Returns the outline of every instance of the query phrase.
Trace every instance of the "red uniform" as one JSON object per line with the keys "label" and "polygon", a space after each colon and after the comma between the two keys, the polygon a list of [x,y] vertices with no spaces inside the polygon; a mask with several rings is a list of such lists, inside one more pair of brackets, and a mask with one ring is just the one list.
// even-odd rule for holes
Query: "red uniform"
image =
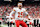
{"label": "red uniform", "polygon": [[19,27],[19,25],[22,25],[22,27],[28,27],[26,23],[22,20],[23,21],[17,20],[15,20],[16,27]]}
{"label": "red uniform", "polygon": [[28,12],[26,12],[25,8],[20,8],[22,9],[17,8],[13,8],[13,10],[10,14],[11,18],[12,16],[12,14],[15,13],[15,19],[16,27],[20,27],[18,26],[21,25],[24,27],[28,27],[24,21],[22,21],[23,19],[23,13],[28,14]]}

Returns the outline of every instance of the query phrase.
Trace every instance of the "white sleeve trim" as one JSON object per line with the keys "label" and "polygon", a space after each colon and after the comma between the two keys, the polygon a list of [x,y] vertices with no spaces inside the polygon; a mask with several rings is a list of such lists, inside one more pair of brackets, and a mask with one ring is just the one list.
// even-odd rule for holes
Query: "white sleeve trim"
{"label": "white sleeve trim", "polygon": [[25,14],[28,14],[28,12],[25,12]]}
{"label": "white sleeve trim", "polygon": [[12,17],[12,14],[16,11],[12,11],[9,16]]}

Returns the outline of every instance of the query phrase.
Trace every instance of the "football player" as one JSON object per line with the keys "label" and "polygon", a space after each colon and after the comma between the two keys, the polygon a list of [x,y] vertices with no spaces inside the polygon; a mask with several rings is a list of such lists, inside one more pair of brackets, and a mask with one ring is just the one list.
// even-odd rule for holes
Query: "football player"
{"label": "football player", "polygon": [[18,3],[18,7],[14,7],[11,13],[10,14],[10,18],[13,18],[12,14],[16,13],[15,14],[15,21],[16,27],[19,27],[19,25],[22,25],[22,27],[28,27],[24,21],[22,20],[24,20],[23,15],[24,12],[28,17],[29,21],[30,19],[30,17],[28,13],[25,8],[22,8],[22,3]]}

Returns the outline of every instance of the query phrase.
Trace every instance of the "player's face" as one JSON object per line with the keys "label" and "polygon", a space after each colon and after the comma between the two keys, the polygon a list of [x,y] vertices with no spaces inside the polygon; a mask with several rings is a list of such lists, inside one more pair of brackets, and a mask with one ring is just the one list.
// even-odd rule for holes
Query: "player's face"
{"label": "player's face", "polygon": [[22,7],[22,5],[18,5],[19,9],[23,8]]}

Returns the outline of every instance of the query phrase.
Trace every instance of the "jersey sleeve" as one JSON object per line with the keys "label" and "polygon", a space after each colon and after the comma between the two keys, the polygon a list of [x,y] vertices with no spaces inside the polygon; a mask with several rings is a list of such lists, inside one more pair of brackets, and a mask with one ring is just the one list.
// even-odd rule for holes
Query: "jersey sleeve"
{"label": "jersey sleeve", "polygon": [[28,14],[28,12],[25,12],[25,14]]}
{"label": "jersey sleeve", "polygon": [[29,14],[28,13],[24,7],[24,10],[25,14]]}
{"label": "jersey sleeve", "polygon": [[24,9],[23,7],[24,11],[26,11],[25,7]]}
{"label": "jersey sleeve", "polygon": [[15,8],[13,8],[13,9],[9,15],[11,18],[14,12],[15,14]]}
{"label": "jersey sleeve", "polygon": [[16,8],[14,6],[13,11],[16,11]]}
{"label": "jersey sleeve", "polygon": [[31,19],[27,11],[26,10],[25,8],[24,10],[26,15],[28,15],[28,18]]}

